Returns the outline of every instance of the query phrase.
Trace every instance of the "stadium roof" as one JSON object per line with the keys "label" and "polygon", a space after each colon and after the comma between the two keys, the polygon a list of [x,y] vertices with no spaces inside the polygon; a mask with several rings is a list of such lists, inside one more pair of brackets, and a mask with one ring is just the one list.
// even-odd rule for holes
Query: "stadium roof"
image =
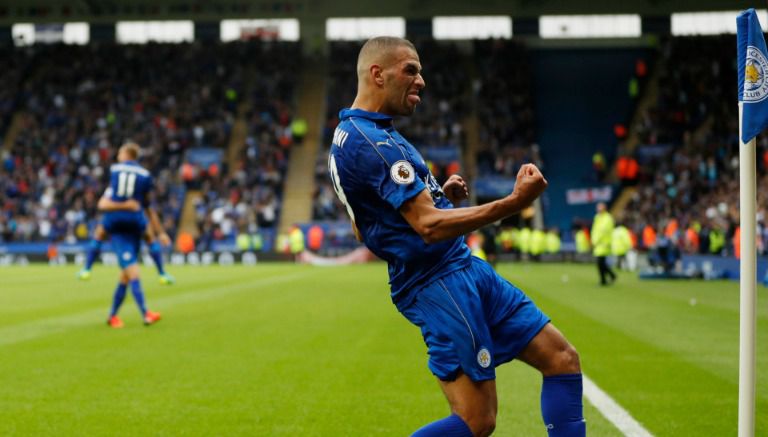
{"label": "stadium roof", "polygon": [[463,0],[390,0],[386,2],[350,0],[221,0],[214,2],[199,0],[4,0],[0,6],[0,23],[24,22],[56,22],[76,20],[98,22],[132,19],[158,19],[181,18],[197,20],[214,20],[224,18],[244,18],[295,17],[302,19],[319,20],[334,16],[403,16],[408,19],[423,19],[438,15],[466,15],[493,14],[510,15],[516,17],[534,17],[545,14],[575,14],[638,13],[644,15],[667,15],[673,12],[729,10],[741,9],[749,5],[737,0],[627,0],[620,2],[609,0],[578,1],[560,0],[541,1],[535,0],[486,0],[482,2],[467,2]]}

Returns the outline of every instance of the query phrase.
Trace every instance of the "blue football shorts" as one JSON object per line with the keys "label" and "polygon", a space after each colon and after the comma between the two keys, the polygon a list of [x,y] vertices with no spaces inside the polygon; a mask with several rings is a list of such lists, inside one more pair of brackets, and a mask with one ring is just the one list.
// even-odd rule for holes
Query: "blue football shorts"
{"label": "blue football shorts", "polygon": [[118,260],[119,264],[122,270],[133,264],[138,262],[138,257],[140,249],[143,233],[131,232],[119,232],[111,234],[111,242],[112,248]]}
{"label": "blue football shorts", "polygon": [[117,257],[119,265],[123,269],[137,262],[141,243],[147,223],[143,212],[133,212],[119,211],[104,214],[102,221],[104,228],[110,235],[112,248]]}
{"label": "blue football shorts", "polygon": [[522,291],[497,274],[489,264],[479,258],[473,257],[468,267],[447,274],[423,286],[415,292],[415,297],[411,305],[402,310],[403,316],[420,328],[428,350],[428,365],[433,374],[445,381],[455,380],[461,370],[474,381],[495,379],[495,367],[514,359],[543,328],[550,320]]}

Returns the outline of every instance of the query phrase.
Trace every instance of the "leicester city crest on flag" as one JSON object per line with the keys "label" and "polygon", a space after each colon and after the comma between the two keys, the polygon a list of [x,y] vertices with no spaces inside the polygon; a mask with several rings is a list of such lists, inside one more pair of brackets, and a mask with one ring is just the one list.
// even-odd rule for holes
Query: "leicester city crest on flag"
{"label": "leicester city crest on flag", "polygon": [[752,103],[761,101],[768,97],[768,80],[766,80],[766,73],[768,73],[768,60],[762,52],[756,47],[752,46],[748,46],[746,56],[743,97],[743,101]]}
{"label": "leicester city crest on flag", "polygon": [[743,144],[748,142],[768,126],[768,52],[762,30],[755,9],[749,9],[740,13],[737,19],[737,54],[738,76],[738,97],[742,105],[742,115],[741,136]]}

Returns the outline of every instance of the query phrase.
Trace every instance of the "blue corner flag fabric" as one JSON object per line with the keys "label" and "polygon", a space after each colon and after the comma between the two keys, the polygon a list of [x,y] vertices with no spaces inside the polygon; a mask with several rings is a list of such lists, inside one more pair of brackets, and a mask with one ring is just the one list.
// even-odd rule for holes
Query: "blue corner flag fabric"
{"label": "blue corner flag fabric", "polygon": [[750,8],[740,13],[737,18],[738,100],[743,103],[741,138],[743,143],[748,142],[768,126],[768,52],[763,34],[754,8]]}

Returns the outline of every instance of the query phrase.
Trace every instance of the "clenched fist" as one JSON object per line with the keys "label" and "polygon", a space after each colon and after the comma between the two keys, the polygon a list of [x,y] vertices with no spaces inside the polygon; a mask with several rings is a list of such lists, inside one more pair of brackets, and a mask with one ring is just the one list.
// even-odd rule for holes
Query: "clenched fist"
{"label": "clenched fist", "polygon": [[449,201],[455,205],[456,205],[463,200],[468,198],[469,194],[467,185],[463,178],[457,174],[455,174],[450,176],[442,188],[442,189]]}
{"label": "clenched fist", "polygon": [[538,168],[533,164],[524,164],[520,169],[517,175],[515,187],[512,194],[518,197],[523,205],[530,205],[546,188],[548,184],[546,180]]}

